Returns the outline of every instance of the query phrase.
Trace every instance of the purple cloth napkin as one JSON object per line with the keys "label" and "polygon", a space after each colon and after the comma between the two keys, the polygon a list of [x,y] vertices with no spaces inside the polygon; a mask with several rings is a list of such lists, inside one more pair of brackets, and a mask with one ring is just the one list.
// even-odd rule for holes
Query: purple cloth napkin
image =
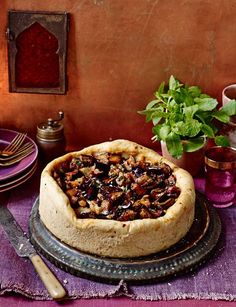
{"label": "purple cloth napkin", "polygon": [[[164,282],[154,282],[151,284],[139,286],[132,286],[121,280],[117,285],[112,285],[96,282],[73,276],[63,271],[46,261],[52,270],[67,289],[69,298],[73,299],[78,298],[101,298],[125,295],[134,299],[151,300],[167,300],[192,298],[197,299],[228,300],[236,300],[236,267],[235,263],[236,245],[236,206],[230,208],[218,210],[223,226],[221,239],[218,246],[218,251],[214,254],[210,260],[193,273],[189,273],[176,278],[171,278]],[[0,253],[0,294],[11,292],[19,293],[27,297],[39,300],[51,300],[29,260],[18,257],[14,250],[6,238],[5,234],[0,227],[1,252]],[[38,195],[39,188],[38,177],[34,176],[30,181],[19,187],[11,191],[10,196],[7,202],[9,208],[24,231],[28,232],[28,219],[32,206]],[[195,180],[197,190],[204,191],[204,180]]]}

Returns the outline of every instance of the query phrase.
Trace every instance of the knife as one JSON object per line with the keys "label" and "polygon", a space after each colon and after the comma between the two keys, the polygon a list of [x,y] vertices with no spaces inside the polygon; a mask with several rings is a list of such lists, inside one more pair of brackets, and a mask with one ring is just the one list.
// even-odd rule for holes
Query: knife
{"label": "knife", "polygon": [[20,257],[26,257],[30,259],[34,267],[42,281],[48,292],[53,299],[61,299],[66,295],[66,291],[58,280],[43,261],[41,257],[38,255],[21,228],[11,213],[6,206],[0,205],[0,223],[8,237],[9,240],[16,252]]}

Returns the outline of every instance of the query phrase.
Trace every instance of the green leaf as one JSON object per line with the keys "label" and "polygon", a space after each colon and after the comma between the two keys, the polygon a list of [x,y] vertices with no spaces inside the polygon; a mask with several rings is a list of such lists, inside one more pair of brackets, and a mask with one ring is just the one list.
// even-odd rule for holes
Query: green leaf
{"label": "green leaf", "polygon": [[162,111],[164,111],[164,108],[162,106],[158,106],[160,107],[156,108],[156,112],[155,110],[151,115],[151,119],[153,123],[154,127],[156,125],[162,120],[163,116],[166,116],[166,113]]}
{"label": "green leaf", "polygon": [[200,98],[209,98],[211,97],[207,94],[204,93],[200,94]]}
{"label": "green leaf", "polygon": [[161,140],[166,140],[167,137],[170,132],[170,126],[166,125],[162,125],[160,129],[159,134]]}
{"label": "green leaf", "polygon": [[152,111],[151,119],[155,118],[156,117],[163,118],[167,118],[168,116],[168,114],[167,113],[162,111],[162,110],[158,108],[159,109],[156,109],[153,113]]}
{"label": "green leaf", "polygon": [[161,126],[162,125],[157,125],[152,128],[152,133],[157,136],[160,141],[159,133]]}
{"label": "green leaf", "polygon": [[160,102],[157,100],[153,100],[147,104],[146,109],[147,110],[152,108],[157,104]]}
{"label": "green leaf", "polygon": [[218,128],[212,123],[208,123],[208,124],[212,129],[215,135],[217,134],[218,130]]}
{"label": "green leaf", "polygon": [[210,138],[214,138],[215,135],[213,130],[209,125],[203,124],[202,123],[201,130],[204,134],[205,135]]}
{"label": "green leaf", "polygon": [[224,123],[228,123],[230,119],[229,115],[228,115],[222,110],[218,110],[220,111],[214,111],[212,114],[213,117],[220,121]]}
{"label": "green leaf", "polygon": [[141,115],[145,115],[146,117],[146,122],[152,121],[151,120],[151,118],[152,112],[149,111],[148,113],[147,110],[143,110],[141,111],[136,112]]}
{"label": "green leaf", "polygon": [[169,102],[173,100],[174,100],[176,104],[179,103],[180,99],[181,101],[180,97],[180,93],[179,93],[174,90],[169,89],[168,91],[168,95],[170,96],[168,100],[169,100]]}
{"label": "green leaf", "polygon": [[145,110],[147,109],[140,111],[136,112],[141,115],[145,115],[146,117],[146,122],[148,122],[152,120],[152,115],[154,112],[154,110],[153,109]]}
{"label": "green leaf", "polygon": [[183,143],[183,147],[185,152],[193,152],[203,147],[205,143],[205,138],[203,137],[197,137],[199,138],[190,139],[186,141]]}
{"label": "green leaf", "polygon": [[152,114],[150,113],[151,114],[147,114],[146,117],[145,121],[148,122],[152,121]]}
{"label": "green leaf", "polygon": [[143,115],[151,114],[155,112],[155,111],[159,111],[159,108],[153,108],[151,109],[147,109],[139,111],[138,110],[138,114]]}
{"label": "green leaf", "polygon": [[154,126],[158,124],[162,119],[161,117],[152,117],[152,119],[151,119]]}
{"label": "green leaf", "polygon": [[197,104],[194,105],[186,107],[183,108],[183,112],[186,116],[188,118],[193,118],[194,114],[198,111],[199,108]]}
{"label": "green leaf", "polygon": [[183,146],[180,137],[176,134],[172,132],[166,137],[166,142],[167,148],[171,156],[175,158],[176,159],[180,159],[183,153]]}
{"label": "green leaf", "polygon": [[146,110],[140,110],[142,111],[137,111],[138,114],[142,115],[146,115]]}
{"label": "green leaf", "polygon": [[173,127],[173,131],[177,134],[182,136],[193,137],[194,137],[200,132],[202,124],[197,121],[197,120],[192,119],[185,122],[181,121],[176,123]]}
{"label": "green leaf", "polygon": [[161,140],[165,141],[170,131],[170,126],[169,126],[165,124],[161,125],[155,125],[157,126],[153,127],[152,132],[157,136],[159,140]]}
{"label": "green leaf", "polygon": [[176,89],[177,85],[178,85],[178,81],[175,79],[173,75],[171,75],[169,79],[169,88],[170,90],[174,89],[172,90]]}
{"label": "green leaf", "polygon": [[224,136],[220,135],[215,137],[215,141],[216,145],[226,147],[226,146],[230,146],[230,144],[228,138]]}
{"label": "green leaf", "polygon": [[198,104],[199,108],[199,110],[206,111],[211,111],[215,109],[218,103],[216,99],[210,98],[195,98],[194,101]]}
{"label": "green leaf", "polygon": [[162,82],[159,87],[158,90],[158,92],[160,95],[164,93],[165,86],[165,82]]}
{"label": "green leaf", "polygon": [[174,99],[170,100],[167,106],[168,109],[170,110],[174,110],[175,108],[175,112],[179,112],[179,104],[175,101],[177,100]]}
{"label": "green leaf", "polygon": [[188,92],[192,95],[192,97],[196,98],[194,97],[199,97],[201,93],[201,89],[197,86],[192,86],[188,88]]}
{"label": "green leaf", "polygon": [[190,107],[194,105],[195,103],[194,104],[194,99],[192,97],[187,95],[187,96],[184,97],[182,101],[183,101],[186,107]]}
{"label": "green leaf", "polygon": [[197,119],[199,121],[203,123],[205,123],[206,122],[204,114],[201,114],[201,111],[200,113],[196,112],[195,116]]}
{"label": "green leaf", "polygon": [[236,115],[236,100],[232,100],[230,101],[221,108],[220,110],[224,112],[229,116],[231,116]]}
{"label": "green leaf", "polygon": [[172,75],[171,75],[169,79],[168,85],[170,90],[180,91],[178,90],[184,85],[182,84]]}

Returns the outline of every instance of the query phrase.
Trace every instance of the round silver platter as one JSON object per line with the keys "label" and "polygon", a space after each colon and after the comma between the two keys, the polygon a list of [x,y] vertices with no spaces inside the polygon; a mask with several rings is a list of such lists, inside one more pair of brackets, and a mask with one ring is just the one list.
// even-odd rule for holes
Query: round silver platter
{"label": "round silver platter", "polygon": [[39,203],[37,199],[32,209],[29,223],[30,239],[35,248],[54,264],[58,267],[74,275],[99,281],[111,283],[117,283],[120,279],[135,283],[140,283],[149,282],[153,280],[161,280],[165,278],[196,269],[199,265],[203,264],[211,253],[216,245],[220,236],[221,230],[221,224],[220,219],[216,211],[203,195],[197,192],[196,194],[195,217],[193,224],[187,235],[176,244],[170,248],[162,252],[139,258],[128,258],[122,259],[101,257],[85,253],[72,248],[59,240],[46,228],[39,218],[38,207]]}

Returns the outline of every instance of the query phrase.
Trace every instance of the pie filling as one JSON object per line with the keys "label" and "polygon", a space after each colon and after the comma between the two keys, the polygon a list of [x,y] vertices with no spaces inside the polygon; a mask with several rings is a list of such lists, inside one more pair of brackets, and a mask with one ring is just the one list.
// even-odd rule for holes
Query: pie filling
{"label": "pie filling", "polygon": [[92,155],[86,155],[82,154],[77,157],[74,157],[62,163],[54,170],[52,175],[69,199],[71,206],[74,210],[78,218],[94,218],[125,221],[148,218],[157,218],[164,215],[167,209],[174,204],[180,193],[180,189],[176,185],[176,179],[172,172],[170,166],[164,163],[158,163],[154,164],[144,160],[137,160],[131,154],[117,153],[109,153],[105,152]]}

